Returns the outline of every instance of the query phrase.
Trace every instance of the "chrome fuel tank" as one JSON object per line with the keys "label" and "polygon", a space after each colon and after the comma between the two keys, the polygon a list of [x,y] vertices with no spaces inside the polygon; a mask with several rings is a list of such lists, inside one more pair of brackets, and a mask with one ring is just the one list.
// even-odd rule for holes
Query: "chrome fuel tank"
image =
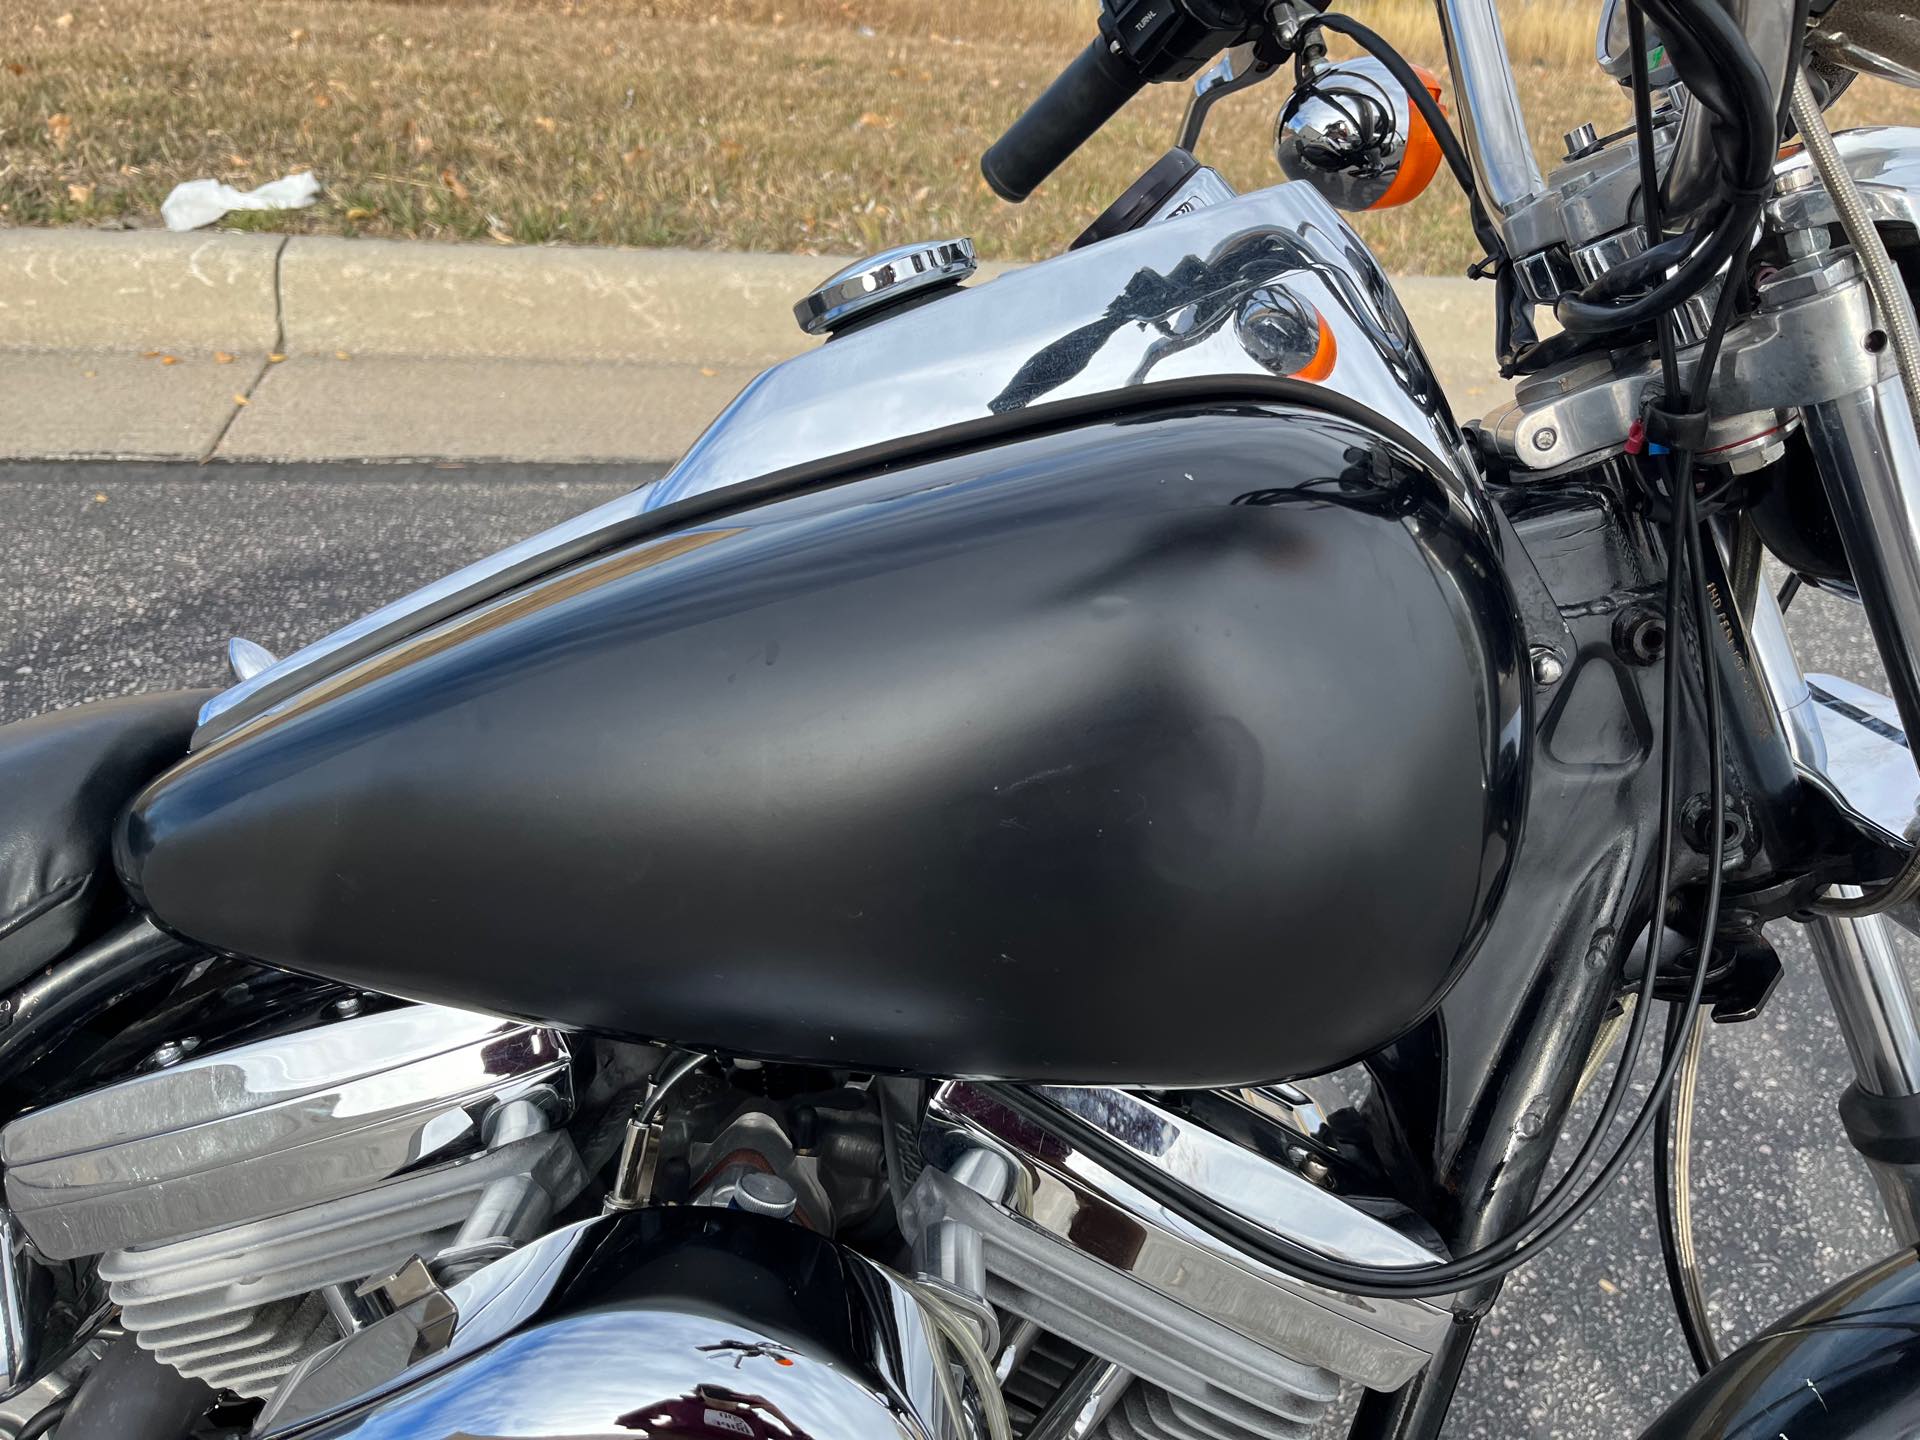
{"label": "chrome fuel tank", "polygon": [[[1383,271],[1345,221],[1309,186],[1290,182],[1087,246],[871,324],[764,372],[747,387],[667,476],[418,590],[311,644],[206,703],[196,750],[322,678],[451,616],[565,565],[666,525],[690,502],[737,485],[830,462],[884,458],[919,438],[931,443],[972,424],[1182,382],[1295,378],[1349,399],[1390,425],[1476,509],[1474,471],[1445,401]],[[1303,324],[1317,327],[1310,355],[1298,344]]]}

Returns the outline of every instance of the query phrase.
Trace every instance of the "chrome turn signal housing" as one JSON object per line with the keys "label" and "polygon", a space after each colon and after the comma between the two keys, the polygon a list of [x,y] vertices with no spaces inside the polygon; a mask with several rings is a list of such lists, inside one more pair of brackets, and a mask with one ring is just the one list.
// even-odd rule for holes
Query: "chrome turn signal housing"
{"label": "chrome turn signal housing", "polygon": [[[1289,179],[1311,183],[1334,207],[1351,212],[1386,209],[1411,201],[1425,189],[1439,168],[1441,152],[1438,140],[1404,86],[1377,59],[1365,58],[1327,65],[1297,86],[1279,115],[1275,143],[1277,163]],[[1438,80],[1426,71],[1416,71],[1437,103],[1440,91]]]}

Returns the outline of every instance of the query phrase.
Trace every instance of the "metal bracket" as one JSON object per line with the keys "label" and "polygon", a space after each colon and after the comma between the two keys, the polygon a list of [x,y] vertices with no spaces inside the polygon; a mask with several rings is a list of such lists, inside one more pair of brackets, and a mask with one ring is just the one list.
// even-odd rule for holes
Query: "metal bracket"
{"label": "metal bracket", "polygon": [[367,1280],[355,1289],[354,1298],[374,1300],[388,1309],[390,1316],[404,1315],[414,1331],[407,1359],[408,1365],[446,1348],[451,1339],[458,1320],[458,1309],[417,1254],[389,1274]]}
{"label": "metal bracket", "polygon": [[1191,152],[1199,139],[1211,108],[1220,100],[1263,81],[1278,70],[1278,64],[1265,61],[1256,56],[1256,42],[1247,42],[1224,52],[1215,63],[1195,78],[1193,94],[1183,118],[1176,142],[1178,148]]}

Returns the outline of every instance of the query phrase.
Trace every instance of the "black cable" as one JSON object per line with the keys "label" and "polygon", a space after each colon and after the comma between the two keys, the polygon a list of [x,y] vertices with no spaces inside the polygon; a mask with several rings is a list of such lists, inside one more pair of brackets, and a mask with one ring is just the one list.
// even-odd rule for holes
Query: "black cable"
{"label": "black cable", "polygon": [[[1703,1376],[1713,1365],[1709,1333],[1704,1327],[1704,1319],[1695,1309],[1679,1250],[1673,1198],[1674,1192],[1673,1112],[1680,1093],[1676,1091],[1661,1108],[1654,1130],[1654,1193],[1663,1267],[1681,1331],[1696,1371]],[[1668,1044],[1687,1043],[1686,1021],[1691,1013],[1670,1006]],[[1679,1031],[1677,1043],[1673,1031]]]}
{"label": "black cable", "polygon": [[1779,609],[1784,612],[1790,605],[1803,585],[1802,577],[1796,573],[1788,576],[1777,595],[1776,602]]}
{"label": "black cable", "polygon": [[22,1425],[15,1435],[14,1440],[43,1440],[65,1416],[72,1402],[72,1396],[68,1395],[54,1401],[37,1412]]}
{"label": "black cable", "polygon": [[[1658,318],[1701,289],[1751,235],[1770,184],[1779,105],[1755,56],[1732,19],[1711,0],[1641,0],[1662,26],[1678,68],[1685,50],[1689,66],[1681,72],[1693,87],[1696,103],[1723,108],[1739,148],[1730,170],[1731,199],[1698,248],[1679,264],[1673,275],[1636,300],[1603,304],[1585,294],[1562,297],[1554,310],[1563,325],[1574,331],[1608,331]],[[1696,62],[1710,62],[1729,85],[1716,87]],[[1681,36],[1699,47],[1676,45]],[[1643,188],[1643,212],[1650,208]]]}
{"label": "black cable", "polygon": [[[1715,628],[1705,586],[1704,565],[1690,456],[1681,450],[1668,456],[1668,490],[1674,506],[1675,529],[1685,535],[1687,563],[1693,574],[1695,622],[1706,678],[1709,779],[1710,875],[1696,962],[1696,1001],[1670,1008],[1663,1069],[1682,1058],[1697,1008],[1698,980],[1707,971],[1717,915],[1724,846],[1724,769],[1718,676],[1708,647]],[[1672,1135],[1674,1094],[1670,1092],[1657,1102],[1654,1132],[1654,1189],[1663,1265],[1680,1328],[1696,1369],[1704,1375],[1714,1359],[1708,1318],[1700,1311],[1680,1258],[1672,1192]],[[1645,22],[1639,3],[1628,9],[1636,124],[1640,135],[1643,212],[1650,247],[1660,238],[1659,195],[1652,150],[1651,88],[1647,68]],[[1737,303],[1748,247],[1743,241],[1731,262],[1699,355],[1686,407],[1691,413],[1705,414],[1714,370]],[[1669,398],[1680,394],[1678,359],[1672,323],[1658,325],[1663,381]],[[1668,614],[1669,635],[1678,636],[1677,617]],[[1679,556],[1673,556],[1670,577],[1677,569]]]}
{"label": "black cable", "polygon": [[1449,168],[1469,202],[1470,218],[1476,238],[1487,254],[1497,262],[1506,264],[1508,257],[1498,233],[1489,220],[1479,196],[1469,158],[1441,108],[1412,67],[1383,37],[1350,16],[1326,11],[1303,22],[1300,30],[1327,29],[1346,36],[1383,64],[1398,84],[1406,91],[1437,142]]}

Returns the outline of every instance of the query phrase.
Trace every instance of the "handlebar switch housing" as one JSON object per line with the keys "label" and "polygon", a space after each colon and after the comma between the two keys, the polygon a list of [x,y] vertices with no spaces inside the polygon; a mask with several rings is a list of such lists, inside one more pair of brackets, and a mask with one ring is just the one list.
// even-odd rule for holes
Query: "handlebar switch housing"
{"label": "handlebar switch housing", "polygon": [[1222,51],[1256,37],[1262,26],[1262,7],[1239,0],[1104,0],[1099,26],[1110,53],[1121,59],[1147,84],[1186,80]]}

